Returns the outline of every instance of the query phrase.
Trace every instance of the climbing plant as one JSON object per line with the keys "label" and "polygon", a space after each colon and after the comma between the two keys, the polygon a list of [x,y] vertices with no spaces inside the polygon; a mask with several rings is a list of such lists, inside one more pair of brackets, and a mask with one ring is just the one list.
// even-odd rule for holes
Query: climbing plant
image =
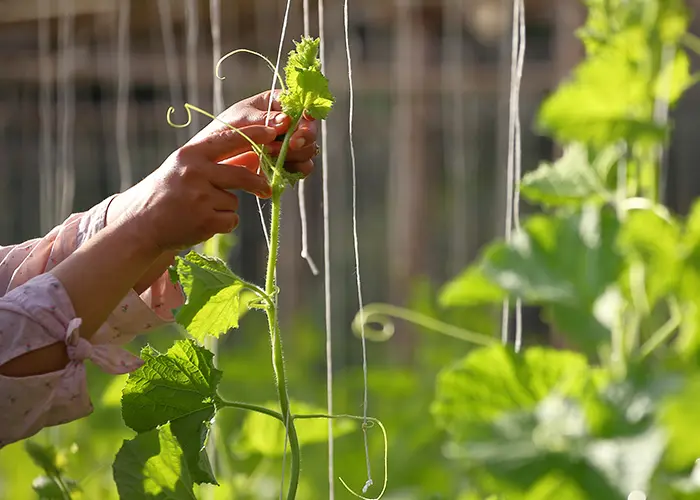
{"label": "climbing plant", "polygon": [[695,40],[688,35],[689,14],[683,0],[586,0],[588,19],[578,33],[586,48],[586,58],[541,106],[536,126],[563,146],[563,155],[525,175],[518,186],[525,199],[542,210],[525,221],[509,241],[495,241],[486,247],[476,262],[443,287],[438,300],[445,309],[498,305],[507,300],[539,307],[550,328],[564,338],[569,349],[528,346],[520,352],[494,339],[374,304],[365,308],[365,320],[385,324],[382,333],[393,332],[385,317],[399,316],[480,345],[438,376],[432,414],[449,439],[444,452],[463,470],[467,484],[463,499],[514,499],[621,500],[636,498],[671,500],[700,499],[700,432],[700,407],[700,203],[695,204],[686,218],[673,213],[661,203],[664,172],[663,151],[672,129],[665,114],[694,82],[686,49]]}
{"label": "climbing plant", "polygon": [[[283,140],[279,155],[274,159],[261,147],[248,139],[260,159],[260,167],[272,187],[269,251],[264,287],[245,281],[232,272],[221,258],[191,252],[178,260],[171,270],[171,279],[181,284],[187,301],[176,313],[176,321],[185,328],[191,337],[177,342],[164,354],[147,345],[140,353],[145,364],[129,376],[122,393],[122,414],[125,424],[138,433],[135,438],[125,441],[117,455],[113,467],[115,481],[121,498],[135,499],[156,498],[194,498],[195,484],[218,484],[205,449],[211,423],[217,413],[228,408],[248,411],[282,423],[285,430],[280,443],[269,441],[267,448],[281,447],[280,454],[284,457],[289,448],[291,462],[287,493],[288,500],[296,498],[300,475],[301,443],[296,424],[315,419],[347,419],[361,422],[364,427],[378,424],[384,433],[383,425],[376,419],[346,415],[328,415],[302,404],[297,405],[304,413],[293,413],[289,395],[277,309],[279,289],[275,283],[281,219],[281,198],[287,188],[294,185],[301,176],[285,171],[284,166],[291,136],[305,113],[317,120],[325,119],[333,106],[334,100],[318,59],[319,39],[303,37],[288,56],[280,100],[283,112],[291,118],[291,125]],[[212,353],[200,344],[207,336],[219,337],[238,327],[241,293],[248,292],[246,303],[249,308],[265,311],[268,321],[272,360],[278,396],[278,409],[241,402],[224,400],[217,389],[223,373],[214,366]],[[307,442],[318,441],[318,431],[308,433]],[[196,111],[215,117],[191,105],[186,105],[187,112]],[[243,50],[260,56],[275,70],[268,58],[251,51]],[[354,426],[340,427],[341,433],[350,431]],[[354,492],[340,480],[355,497],[366,498]],[[372,485],[366,484],[363,493]],[[379,497],[386,488],[386,480]]]}

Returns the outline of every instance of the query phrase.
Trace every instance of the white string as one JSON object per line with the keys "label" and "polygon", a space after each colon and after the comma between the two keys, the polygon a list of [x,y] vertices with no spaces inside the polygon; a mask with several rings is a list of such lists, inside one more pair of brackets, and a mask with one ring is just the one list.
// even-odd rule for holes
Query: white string
{"label": "white string", "polygon": [[[199,25],[199,12],[197,0],[187,0],[185,5],[186,25],[186,49],[187,71],[187,85],[188,87],[187,98],[189,102],[199,102],[198,55]],[[199,124],[200,118],[197,112],[192,117],[192,130],[196,133],[199,129]]]}
{"label": "white string", "polygon": [[[663,96],[660,96],[656,99],[654,107],[654,119],[657,124],[663,126],[667,124],[669,116],[669,96],[671,89],[672,79],[669,78],[666,86],[663,90]],[[659,167],[658,186],[658,197],[660,202],[664,201],[666,189],[668,169],[666,162],[666,157],[663,145],[658,145],[657,158]],[[661,68],[665,68],[670,64],[674,64],[674,59],[676,54],[676,50],[674,46],[670,44],[666,44],[662,49]]]}
{"label": "white string", "polygon": [[74,20],[75,12],[73,0],[65,0],[61,3],[63,8],[59,28],[59,46],[61,51],[59,75],[61,80],[60,92],[61,98],[61,145],[60,164],[61,182],[57,183],[59,207],[58,211],[60,219],[65,219],[72,211],[74,198],[75,184],[74,155],[74,132],[75,98],[74,75],[75,63]]}
{"label": "white string", "polygon": [[[172,103],[183,103],[184,101],[181,88],[178,67],[178,59],[177,50],[173,28],[173,23],[170,0],[158,0],[157,4],[159,13],[159,17],[161,28],[161,32],[165,53],[166,72],[168,77],[168,83]],[[183,130],[178,128],[176,134],[179,143],[183,143]]]}
{"label": "white string", "polygon": [[[523,74],[526,44],[525,21],[525,11],[524,0],[517,0],[514,12],[514,22],[517,17],[518,31],[518,49],[516,69],[516,77],[513,83],[515,87],[514,116],[515,146],[514,185],[514,202],[513,206],[514,218],[514,225],[516,230],[520,230],[520,182],[522,175],[522,155],[521,132],[520,99],[521,86]],[[523,321],[522,312],[522,301],[519,297],[516,302],[516,320],[515,343],[514,347],[516,352],[519,352],[522,346]]]}
{"label": "white string", "polygon": [[129,26],[131,5],[131,0],[123,0],[119,2],[118,13],[118,22],[117,59],[118,76],[116,112],[116,134],[117,156],[120,179],[120,192],[126,191],[132,184],[132,174],[129,151],[128,136],[129,90],[130,66],[129,56],[130,38]]}
{"label": "white string", "polygon": [[364,306],[362,292],[359,253],[359,243],[357,217],[357,178],[356,159],[353,136],[354,112],[354,91],[352,73],[352,62],[350,46],[349,25],[349,0],[344,0],[344,33],[348,73],[349,103],[348,136],[351,157],[352,175],[352,209],[353,241],[355,260],[356,281],[359,310],[359,317],[361,328],[363,383],[363,433],[367,474],[367,480],[362,490],[364,494],[373,484],[371,473],[371,468],[367,430],[368,388],[368,376],[364,314]]}
{"label": "white string", "polygon": [[[212,47],[213,63],[215,68],[222,54],[221,45],[221,7],[220,0],[210,0],[210,19],[212,43]],[[223,90],[222,81],[218,78],[214,78],[213,83],[213,114],[217,116],[224,111],[224,107]]]}
{"label": "white string", "polygon": [[[333,361],[332,338],[332,323],[331,308],[332,304],[331,287],[330,233],[330,220],[329,171],[327,129],[327,122],[322,119],[321,124],[322,187],[323,221],[324,273],[325,322],[326,338],[325,346],[326,352],[327,413],[332,416],[334,409],[333,400]],[[333,420],[328,418],[328,466],[329,500],[335,500],[334,445]],[[319,54],[322,70],[326,72],[325,35],[325,9],[324,0],[318,0],[318,18],[320,45]]]}
{"label": "white string", "polygon": [[56,200],[55,175],[53,164],[55,156],[53,139],[51,129],[51,124],[53,117],[52,102],[52,70],[49,61],[51,41],[51,10],[50,0],[37,0],[37,9],[39,13],[38,26],[39,63],[40,92],[39,96],[40,118],[40,217],[42,234],[47,234],[57,222],[55,207]]}
{"label": "white string", "polygon": [[[305,193],[305,179],[300,179],[298,189],[298,199],[301,230],[301,257],[306,260],[314,276],[319,274],[318,268],[309,253],[308,246],[308,240],[307,217]],[[303,26],[304,36],[310,37],[310,23],[309,0],[303,0]],[[324,150],[326,148],[322,146]]]}
{"label": "white string", "polygon": [[[513,0],[513,10],[511,56],[511,71],[509,117],[508,152],[506,190],[507,188],[506,204],[505,238],[507,242],[512,241],[513,227],[520,228],[518,183],[521,169],[521,150],[520,127],[519,95],[524,57],[524,5],[522,0]],[[515,349],[520,350],[522,339],[522,301],[517,298],[515,314],[516,322]],[[504,344],[508,344],[509,336],[509,300],[505,299],[503,306],[502,313],[501,337]]]}

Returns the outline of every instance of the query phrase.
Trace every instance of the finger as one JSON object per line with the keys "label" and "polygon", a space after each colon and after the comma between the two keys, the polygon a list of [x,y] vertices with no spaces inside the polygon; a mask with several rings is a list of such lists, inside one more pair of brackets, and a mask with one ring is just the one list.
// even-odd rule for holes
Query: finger
{"label": "finger", "polygon": [[210,181],[215,187],[225,190],[242,190],[250,193],[262,198],[267,198],[271,196],[271,189],[265,177],[251,172],[245,168],[234,166],[219,164],[212,164],[205,170]]}
{"label": "finger", "polygon": [[312,173],[314,169],[314,163],[310,160],[299,162],[285,162],[284,168],[288,171],[292,173],[301,173],[306,177]]}
{"label": "finger", "polygon": [[[269,101],[270,101],[271,91],[265,91],[249,98],[251,105],[260,110],[266,112],[270,104]],[[278,112],[282,111],[282,107],[279,98],[281,94],[281,89],[275,89],[272,93],[272,111],[276,111]]]}
{"label": "finger", "polygon": [[[316,155],[317,147],[317,143],[313,143],[298,150],[289,149],[286,156],[285,161],[294,162],[303,162],[311,159]],[[278,143],[274,143],[266,146],[268,153],[272,156],[278,156],[282,146]]]}
{"label": "finger", "polygon": [[314,143],[317,139],[317,128],[315,123],[302,120],[297,129],[292,135],[290,139],[290,148],[294,150],[296,149],[300,149],[310,144]]}
{"label": "finger", "polygon": [[221,164],[226,165],[243,167],[250,171],[254,173],[258,170],[260,163],[259,157],[256,153],[251,151],[252,152],[247,152],[219,162]]}
{"label": "finger", "polygon": [[238,197],[233,193],[219,189],[214,189],[213,192],[211,201],[213,209],[217,211],[234,212],[238,211],[239,202]]}
{"label": "finger", "polygon": [[265,145],[273,142],[277,134],[274,128],[257,125],[240,128],[240,132],[227,128],[207,135],[192,141],[185,146],[183,150],[188,149],[209,160],[215,163],[250,150],[252,147],[248,139],[259,145]]}
{"label": "finger", "polygon": [[226,234],[231,232],[238,226],[239,220],[239,216],[235,212],[227,211],[221,211],[212,214],[209,226],[212,230],[212,234]]}

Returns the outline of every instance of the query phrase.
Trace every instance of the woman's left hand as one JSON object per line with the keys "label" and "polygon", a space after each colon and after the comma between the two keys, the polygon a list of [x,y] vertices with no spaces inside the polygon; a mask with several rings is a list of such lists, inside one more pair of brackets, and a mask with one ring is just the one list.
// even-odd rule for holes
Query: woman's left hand
{"label": "woman's left hand", "polygon": [[[227,109],[218,116],[218,120],[213,121],[199,132],[192,140],[198,140],[219,133],[228,128],[220,120],[237,128],[253,125],[266,125],[267,111],[269,106],[270,92],[266,91],[238,102]],[[291,139],[288,153],[286,158],[285,167],[288,171],[308,176],[312,171],[314,167],[312,159],[317,155],[319,150],[316,142],[317,136],[317,126],[315,120],[305,116],[300,121]],[[274,127],[278,130],[280,136],[286,133],[291,125],[291,118],[282,112],[279,96],[280,91],[273,92],[272,107],[267,125]],[[266,146],[269,153],[274,156],[278,154],[282,144],[280,140]],[[237,165],[242,163],[238,157],[234,157],[219,163]],[[246,159],[243,163],[250,163]]]}

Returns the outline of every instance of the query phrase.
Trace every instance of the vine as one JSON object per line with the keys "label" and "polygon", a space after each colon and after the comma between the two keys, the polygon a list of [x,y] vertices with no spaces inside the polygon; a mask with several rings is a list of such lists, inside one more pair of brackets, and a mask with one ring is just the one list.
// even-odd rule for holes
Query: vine
{"label": "vine", "polygon": [[665,115],[696,81],[683,46],[700,51],[698,40],[687,33],[690,16],[683,0],[642,0],[614,1],[586,0],[588,18],[579,32],[588,56],[541,106],[537,127],[563,146],[563,155],[554,162],[544,162],[520,180],[521,196],[541,209],[506,238],[489,244],[474,263],[443,287],[438,298],[443,310],[476,307],[496,308],[504,302],[540,307],[544,321],[567,339],[568,350],[536,346],[501,346],[485,337],[409,310],[383,304],[370,304],[353,320],[356,333],[360,323],[378,323],[372,340],[386,340],[395,333],[390,315],[466,341],[475,348],[439,374],[431,412],[439,428],[447,432],[446,454],[469,479],[470,486],[456,496],[466,499],[507,499],[627,500],[631,499],[688,500],[700,498],[700,440],[697,436],[700,344],[700,203],[695,203],[687,217],[679,217],[662,204],[663,153],[671,128]]}
{"label": "vine", "polygon": [[[164,490],[175,498],[194,498],[194,484],[217,484],[204,448],[214,414],[225,407],[260,413],[280,421],[284,426],[291,453],[291,473],[286,499],[296,499],[300,476],[301,446],[295,422],[304,419],[349,419],[362,421],[363,433],[376,423],[383,432],[385,476],[382,489],[375,499],[370,499],[355,492],[340,478],[341,483],[352,495],[366,500],[379,500],[387,489],[387,441],[385,427],[376,419],[365,416],[314,414],[294,414],[291,407],[284,358],[283,343],[278,319],[276,273],[281,221],[281,198],[287,187],[293,186],[302,176],[285,171],[284,165],[291,137],[304,114],[320,120],[325,119],[335,102],[318,60],[319,39],[304,37],[289,54],[284,81],[275,73],[283,89],[280,99],[283,111],[291,118],[291,125],[285,135],[277,158],[272,158],[267,151],[234,126],[225,124],[248,141],[260,160],[260,166],[272,189],[272,204],[269,237],[270,242],[264,288],[245,281],[230,271],[221,259],[192,252],[177,260],[170,277],[181,284],[187,300],[176,313],[177,320],[194,339],[178,341],[167,353],[160,353],[148,346],[140,353],[146,364],[130,375],[122,394],[122,413],[125,423],[139,434],[134,439],[125,441],[114,462],[114,477],[121,497],[130,499],[147,498]],[[213,353],[196,343],[209,336],[218,337],[237,327],[242,290],[252,292],[258,298],[248,302],[248,307],[265,310],[268,322],[272,362],[280,411],[248,403],[226,401],[219,396],[216,389],[222,373],[213,366]],[[176,124],[171,120],[174,108],[168,108],[167,119],[170,125],[181,129],[191,123],[193,111],[220,121],[216,116],[188,103],[186,124]],[[239,49],[222,57],[216,66],[216,76],[221,79],[220,66],[226,58],[239,53],[249,53],[260,57],[274,70],[271,61],[255,51]]]}

